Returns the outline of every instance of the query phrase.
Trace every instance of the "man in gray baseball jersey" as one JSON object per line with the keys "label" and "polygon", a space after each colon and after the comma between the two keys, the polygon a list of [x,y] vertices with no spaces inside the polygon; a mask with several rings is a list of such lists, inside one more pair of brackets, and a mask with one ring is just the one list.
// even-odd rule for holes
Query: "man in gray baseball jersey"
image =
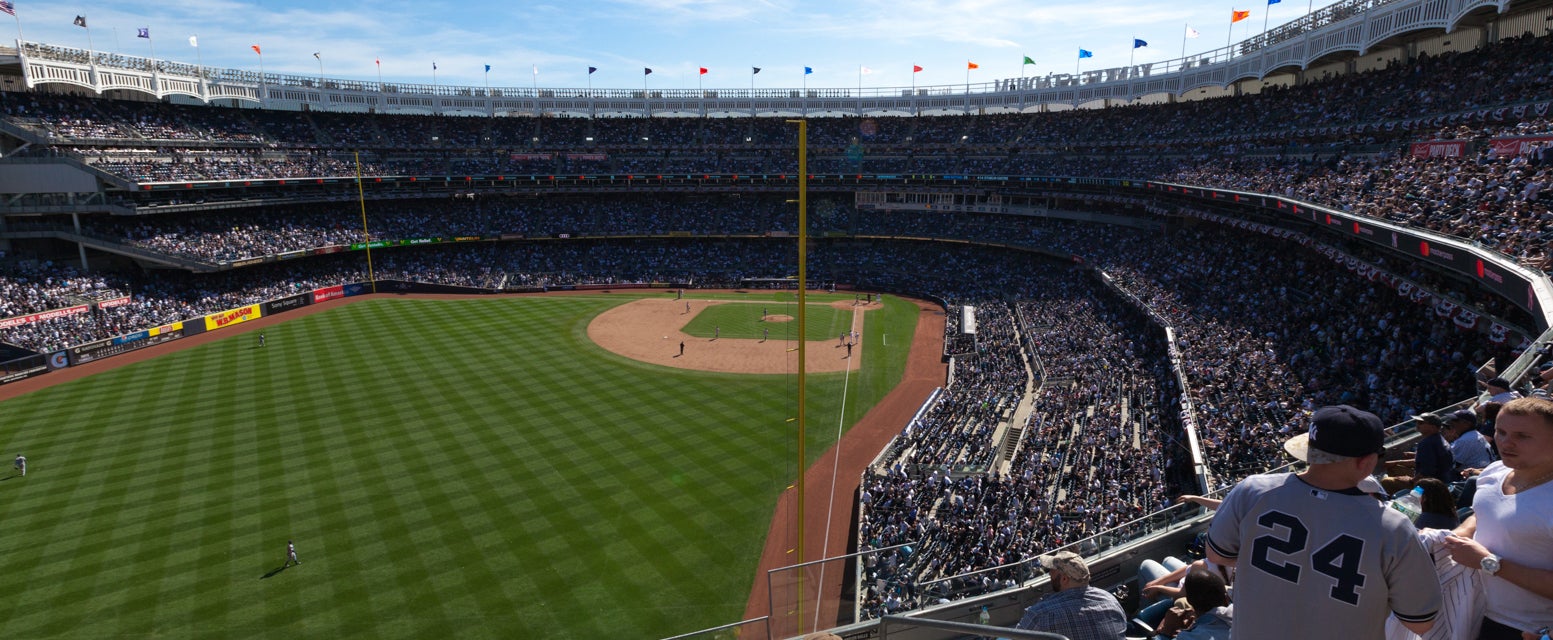
{"label": "man in gray baseball jersey", "polygon": [[1379,417],[1346,405],[1319,408],[1313,416],[1308,435],[1295,436],[1284,445],[1287,452],[1310,465],[1303,473],[1262,474],[1245,478],[1227,494],[1210,525],[1207,548],[1209,561],[1236,568],[1234,636],[1249,638],[1382,638],[1387,615],[1394,613],[1403,626],[1421,635],[1431,628],[1441,607],[1441,592],[1433,561],[1407,517],[1363,493],[1356,485],[1373,471],[1384,448],[1384,430]]}

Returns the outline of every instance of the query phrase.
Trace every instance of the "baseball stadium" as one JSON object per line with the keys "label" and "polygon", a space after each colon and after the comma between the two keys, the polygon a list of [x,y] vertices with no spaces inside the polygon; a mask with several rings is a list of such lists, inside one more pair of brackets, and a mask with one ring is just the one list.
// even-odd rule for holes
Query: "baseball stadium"
{"label": "baseball stadium", "polygon": [[[1514,433],[1547,405],[1553,362],[1553,130],[1553,1],[1339,0],[1203,53],[1062,73],[970,83],[900,87],[753,87],[676,89],[592,87],[521,86],[347,78],[295,73],[108,51],[100,25],[95,46],[18,36],[0,55],[0,441],[15,470],[0,474],[0,568],[14,583],[0,610],[8,632],[26,638],[604,638],[709,639],[1210,638],[1220,617],[1246,637],[1544,638],[1553,616],[1551,509],[1553,422]],[[1325,502],[1273,510],[1252,492],[1276,480]],[[1414,524],[1438,506],[1428,479],[1445,487],[1450,526]],[[1507,518],[1539,533],[1497,537]],[[1094,606],[1050,613],[1081,595]],[[1361,473],[1327,486],[1339,465]],[[1448,594],[1481,593],[1468,610]]]}

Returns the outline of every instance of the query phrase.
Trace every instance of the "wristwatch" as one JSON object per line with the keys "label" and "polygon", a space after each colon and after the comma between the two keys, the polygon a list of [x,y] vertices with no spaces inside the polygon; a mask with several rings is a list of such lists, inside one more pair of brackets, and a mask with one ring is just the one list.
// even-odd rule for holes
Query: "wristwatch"
{"label": "wristwatch", "polygon": [[1480,567],[1482,571],[1491,576],[1495,575],[1499,571],[1501,567],[1500,559],[1497,555],[1489,554],[1480,561]]}

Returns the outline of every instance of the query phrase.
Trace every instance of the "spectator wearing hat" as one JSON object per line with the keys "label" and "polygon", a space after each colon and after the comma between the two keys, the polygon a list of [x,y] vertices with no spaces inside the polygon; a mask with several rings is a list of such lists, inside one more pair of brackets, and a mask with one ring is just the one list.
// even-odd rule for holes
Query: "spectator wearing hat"
{"label": "spectator wearing hat", "polygon": [[1126,614],[1117,599],[1109,592],[1090,586],[1090,572],[1083,558],[1073,552],[1061,551],[1054,554],[1038,556],[1038,565],[1048,571],[1054,593],[1027,608],[1016,628],[1061,634],[1073,640],[1122,640],[1127,624]]}
{"label": "spectator wearing hat", "polygon": [[1210,525],[1206,555],[1213,563],[1236,567],[1236,637],[1249,638],[1383,638],[1387,617],[1394,614],[1404,627],[1420,635],[1431,630],[1443,603],[1434,563],[1407,517],[1364,494],[1357,484],[1372,472],[1384,447],[1384,428],[1379,417],[1343,404],[1316,409],[1308,432],[1285,442],[1285,451],[1310,465],[1304,472],[1253,475],[1241,481],[1226,496]]}
{"label": "spectator wearing hat", "polygon": [[1457,470],[1474,469],[1480,470],[1487,467],[1493,460],[1492,449],[1489,440],[1477,430],[1475,417],[1470,411],[1462,410],[1451,414],[1445,428],[1442,433],[1450,445],[1453,459]]}
{"label": "spectator wearing hat", "polygon": [[1441,416],[1433,413],[1427,413],[1414,417],[1416,430],[1424,437],[1417,443],[1413,457],[1387,463],[1388,476],[1381,481],[1388,494],[1412,487],[1418,478],[1434,478],[1448,484],[1457,477],[1452,452],[1442,433],[1445,422]]}

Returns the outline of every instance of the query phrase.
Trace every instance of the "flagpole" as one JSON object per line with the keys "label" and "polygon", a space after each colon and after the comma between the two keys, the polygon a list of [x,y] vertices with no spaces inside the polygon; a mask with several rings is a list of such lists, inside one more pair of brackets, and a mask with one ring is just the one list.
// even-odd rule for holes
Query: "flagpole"
{"label": "flagpole", "polygon": [[1232,42],[1233,26],[1235,22],[1234,18],[1236,11],[1232,5],[1232,17],[1231,24],[1229,30],[1226,40],[1226,48],[1230,47]]}
{"label": "flagpole", "polygon": [[321,52],[315,52],[315,58],[318,62],[319,68],[319,88],[322,89],[324,82],[324,70],[321,57]]}
{"label": "flagpole", "polygon": [[1182,69],[1185,65],[1185,55],[1189,30],[1190,30],[1190,25],[1188,23],[1184,25],[1182,44],[1180,59],[1182,59]]}
{"label": "flagpole", "polygon": [[263,63],[262,48],[257,45],[254,45],[259,61],[261,71],[260,76],[260,101],[261,107],[267,103],[267,79]]}
{"label": "flagpole", "polygon": [[1264,24],[1262,32],[1262,36],[1266,34],[1268,23],[1270,16],[1270,7],[1271,3],[1267,4],[1269,5],[1264,6]]}
{"label": "flagpole", "polygon": [[1136,34],[1134,33],[1132,37],[1133,41],[1130,49],[1128,71],[1129,77],[1134,63],[1136,50],[1138,47]]}
{"label": "flagpole", "polygon": [[197,43],[197,35],[191,37],[191,43],[196,49],[198,74],[200,78],[201,86],[201,97],[203,98],[206,92],[204,87],[205,79],[203,72],[202,53]]}
{"label": "flagpole", "polygon": [[379,80],[379,93],[383,93],[384,89],[384,84],[382,79],[381,66],[380,58],[375,58],[375,64],[377,68],[377,73]]}
{"label": "flagpole", "polygon": [[150,37],[148,31],[147,41],[148,39],[148,47],[150,51],[150,56],[152,71],[153,73],[156,69],[156,58],[154,50],[154,40]]}

